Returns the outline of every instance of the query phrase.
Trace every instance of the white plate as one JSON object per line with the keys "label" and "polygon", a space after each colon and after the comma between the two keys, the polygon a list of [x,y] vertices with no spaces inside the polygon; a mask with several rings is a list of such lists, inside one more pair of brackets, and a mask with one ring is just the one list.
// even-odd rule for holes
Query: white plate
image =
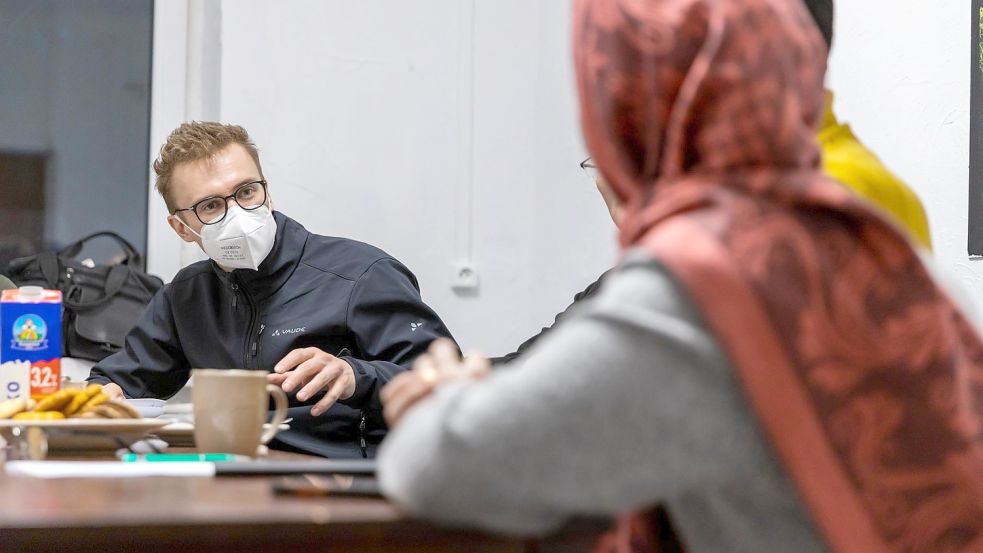
{"label": "white plate", "polygon": [[124,400],[145,418],[157,418],[163,415],[165,411],[165,401],[160,399],[150,398],[137,398]]}
{"label": "white plate", "polygon": [[[194,432],[194,427],[193,423],[184,421],[172,422],[154,432],[155,435],[167,442],[172,447],[195,447]],[[289,429],[289,425],[285,422],[279,426],[279,431],[283,431]],[[263,427],[264,431],[270,427],[270,423],[264,423]]]}
{"label": "white plate", "polygon": [[153,431],[170,424],[171,420],[151,419],[75,419],[53,420],[16,420],[6,419],[0,421],[0,436],[10,442],[25,439],[32,433],[41,432],[46,440],[46,451],[53,452],[81,454],[98,454],[128,446]]}
{"label": "white plate", "polygon": [[87,431],[107,433],[116,432],[129,432],[140,431],[144,432],[170,425],[172,420],[150,419],[92,419],[75,418],[71,419],[45,420],[24,420],[4,419],[0,420],[0,428],[38,427],[80,432]]}

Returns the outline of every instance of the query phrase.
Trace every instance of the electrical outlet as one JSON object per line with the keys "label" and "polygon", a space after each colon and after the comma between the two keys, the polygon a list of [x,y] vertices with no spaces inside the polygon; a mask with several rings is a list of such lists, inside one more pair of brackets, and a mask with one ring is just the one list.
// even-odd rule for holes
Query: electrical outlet
{"label": "electrical outlet", "polygon": [[452,264],[451,287],[456,290],[477,290],[479,283],[478,274],[477,270],[473,264],[469,262],[459,262]]}

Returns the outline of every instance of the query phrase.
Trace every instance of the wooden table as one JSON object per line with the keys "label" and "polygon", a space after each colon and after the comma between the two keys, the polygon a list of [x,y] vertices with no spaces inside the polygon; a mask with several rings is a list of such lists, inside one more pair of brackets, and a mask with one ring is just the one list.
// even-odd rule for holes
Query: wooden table
{"label": "wooden table", "polygon": [[0,475],[0,549],[3,553],[25,551],[107,552],[111,551],[279,552],[300,553],[327,551],[343,552],[444,551],[488,552],[551,551],[588,551],[596,533],[598,525],[579,525],[552,539],[535,543],[486,535],[478,532],[446,529],[405,517],[384,499],[343,497],[309,498],[274,496],[268,477],[61,479],[38,479]]}

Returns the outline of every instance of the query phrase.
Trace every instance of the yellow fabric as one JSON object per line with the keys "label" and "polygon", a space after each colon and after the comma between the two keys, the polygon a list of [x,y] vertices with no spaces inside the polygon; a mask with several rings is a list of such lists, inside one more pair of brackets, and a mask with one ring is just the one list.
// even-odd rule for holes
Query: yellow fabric
{"label": "yellow fabric", "polygon": [[826,111],[819,139],[822,150],[823,167],[826,174],[846,185],[856,193],[892,215],[901,226],[908,230],[917,243],[931,251],[931,241],[926,213],[917,195],[902,181],[885,167],[881,161],[855,137],[849,126],[838,122],[832,111],[832,94],[827,97]]}

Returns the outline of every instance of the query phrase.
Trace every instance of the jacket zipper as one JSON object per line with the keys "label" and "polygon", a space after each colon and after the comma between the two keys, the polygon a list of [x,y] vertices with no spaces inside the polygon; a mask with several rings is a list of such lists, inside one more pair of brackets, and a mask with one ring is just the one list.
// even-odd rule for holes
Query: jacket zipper
{"label": "jacket zipper", "polygon": [[243,368],[248,369],[252,368],[250,365],[250,361],[252,350],[254,343],[251,341],[255,333],[254,328],[256,321],[256,309],[252,299],[244,287],[235,286],[237,289],[241,289],[243,297],[249,309],[248,323],[247,330],[244,338],[243,351]]}
{"label": "jacket zipper", "polygon": [[259,341],[265,328],[265,324],[261,322],[259,328],[255,336],[255,339],[252,344],[250,348],[250,355],[255,358],[258,354]]}
{"label": "jacket zipper", "polygon": [[238,293],[239,287],[237,283],[232,283],[231,287],[233,294],[232,303],[232,307],[235,311],[237,309],[238,301]]}
{"label": "jacket zipper", "polygon": [[366,421],[367,417],[364,411],[360,411],[360,420],[358,430],[359,446],[361,455],[363,458],[367,458],[366,429]]}
{"label": "jacket zipper", "polygon": [[[367,423],[367,417],[364,410],[359,411],[360,418],[358,428],[358,446],[362,457],[367,459],[367,443],[366,439]],[[351,355],[351,352],[348,348],[344,347],[334,356],[339,358]]]}

